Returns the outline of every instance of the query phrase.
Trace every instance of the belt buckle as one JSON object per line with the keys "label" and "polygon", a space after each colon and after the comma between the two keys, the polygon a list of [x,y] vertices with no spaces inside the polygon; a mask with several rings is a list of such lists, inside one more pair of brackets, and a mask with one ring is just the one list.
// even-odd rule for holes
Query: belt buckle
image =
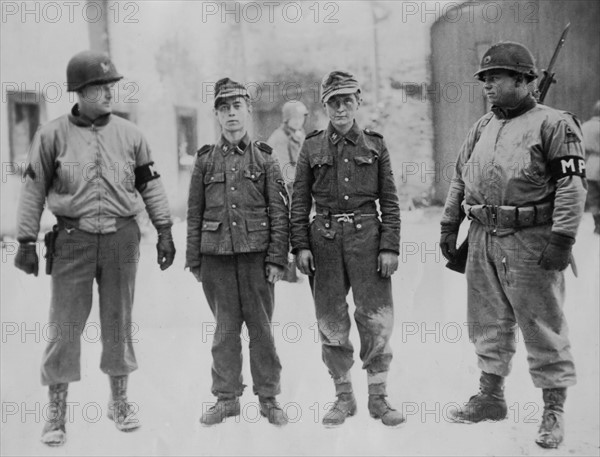
{"label": "belt buckle", "polygon": [[342,214],[337,214],[333,216],[336,217],[338,222],[343,222],[352,223],[353,221],[354,213],[340,213]]}

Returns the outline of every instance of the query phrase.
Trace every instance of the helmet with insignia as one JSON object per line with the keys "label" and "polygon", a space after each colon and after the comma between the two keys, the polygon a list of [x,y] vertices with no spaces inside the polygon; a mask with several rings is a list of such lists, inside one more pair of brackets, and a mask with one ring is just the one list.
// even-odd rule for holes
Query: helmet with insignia
{"label": "helmet with insignia", "polygon": [[358,82],[354,75],[350,73],[336,70],[326,74],[323,78],[321,84],[321,99],[322,103],[326,103],[333,96],[341,94],[349,94],[362,93]]}
{"label": "helmet with insignia", "polygon": [[107,54],[101,52],[85,50],[72,57],[68,63],[67,68],[67,91],[81,91],[86,87],[92,85],[106,84],[118,81],[124,77],[117,72],[115,66]]}
{"label": "helmet with insignia", "polygon": [[485,72],[492,70],[500,69],[512,71],[523,74],[530,81],[536,79],[538,76],[533,56],[529,50],[523,44],[508,41],[504,42],[500,42],[490,47],[483,56],[478,71],[473,75],[481,81]]}
{"label": "helmet with insignia", "polygon": [[232,80],[226,77],[221,79],[215,83],[215,90],[214,107],[217,108],[221,103],[224,99],[232,97],[243,97],[249,100],[249,95],[246,87],[242,84]]}

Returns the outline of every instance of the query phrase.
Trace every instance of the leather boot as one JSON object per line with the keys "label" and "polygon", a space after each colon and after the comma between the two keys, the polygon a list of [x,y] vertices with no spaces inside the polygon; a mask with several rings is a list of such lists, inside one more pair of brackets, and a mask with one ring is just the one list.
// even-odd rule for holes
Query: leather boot
{"label": "leather boot", "polygon": [[482,371],[480,379],[480,389],[479,393],[471,397],[464,408],[450,412],[450,418],[453,422],[464,423],[476,423],[484,420],[497,421],[507,418],[507,406],[504,397],[504,377],[484,372]]}
{"label": "leather boot", "polygon": [[49,401],[48,416],[44,425],[41,439],[42,443],[52,447],[61,446],[66,442],[66,411],[67,407],[66,402],[68,387],[68,383],[61,383],[49,386]]}
{"label": "leather boot", "polygon": [[370,394],[368,402],[368,409],[371,416],[376,419],[380,419],[384,425],[394,427],[401,425],[406,420],[400,411],[395,410],[387,401],[385,395],[376,395]]}
{"label": "leather boot", "polygon": [[211,426],[223,422],[228,417],[240,415],[240,403],[238,398],[234,396],[235,397],[219,397],[216,403],[203,413],[200,419],[200,423],[205,426]]}
{"label": "leather boot", "polygon": [[124,432],[129,432],[139,428],[141,424],[136,416],[136,410],[133,405],[127,401],[127,387],[128,375],[121,375],[119,376],[110,376],[111,391],[112,397],[108,404],[108,410],[107,417],[114,422],[117,429]]}
{"label": "leather boot", "polygon": [[282,426],[288,424],[288,419],[285,413],[280,406],[274,397],[259,397],[260,409],[261,415],[268,418],[269,423],[278,426]]}
{"label": "leather boot", "polygon": [[544,409],[542,418],[542,422],[539,428],[536,443],[543,448],[556,448],[563,442],[565,429],[564,422],[564,403],[566,399],[566,388],[549,388],[543,390]]}
{"label": "leather boot", "polygon": [[357,407],[356,400],[352,392],[344,392],[338,394],[336,400],[324,416],[322,422],[325,427],[335,427],[341,425],[345,422],[346,417],[352,416],[356,413]]}

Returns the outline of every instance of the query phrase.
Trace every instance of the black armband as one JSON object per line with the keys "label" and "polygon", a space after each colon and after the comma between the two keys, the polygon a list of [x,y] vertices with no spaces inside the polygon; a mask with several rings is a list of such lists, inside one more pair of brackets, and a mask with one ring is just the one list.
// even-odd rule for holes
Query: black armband
{"label": "black armband", "polygon": [[581,178],[585,178],[585,159],[580,156],[568,155],[570,156],[563,156],[550,161],[550,170],[553,177],[557,180],[569,176],[580,176]]}
{"label": "black armband", "polygon": [[158,178],[161,176],[153,169],[154,161],[149,163],[138,167],[136,167],[134,171],[135,175],[135,188],[140,192],[144,190],[147,182]]}

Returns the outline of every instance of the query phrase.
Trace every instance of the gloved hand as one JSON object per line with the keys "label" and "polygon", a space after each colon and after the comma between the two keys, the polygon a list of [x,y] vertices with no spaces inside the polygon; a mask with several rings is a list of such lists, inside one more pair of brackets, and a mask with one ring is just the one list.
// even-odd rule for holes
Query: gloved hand
{"label": "gloved hand", "polygon": [[39,259],[37,253],[37,247],[36,243],[20,243],[15,259],[15,266],[21,270],[28,274],[34,274],[37,278],[39,267]]}
{"label": "gloved hand", "polygon": [[542,253],[538,263],[543,269],[548,270],[562,271],[566,269],[569,264],[572,246],[575,242],[575,238],[568,236],[553,232],[550,236],[549,242]]}
{"label": "gloved hand", "polygon": [[440,244],[440,248],[444,257],[450,262],[454,261],[457,254],[457,243],[458,227],[453,226],[449,226],[443,225],[441,231]]}
{"label": "gloved hand", "polygon": [[157,255],[157,261],[161,270],[165,270],[171,266],[174,260],[176,251],[173,240],[170,226],[166,226],[157,228],[158,232]]}

